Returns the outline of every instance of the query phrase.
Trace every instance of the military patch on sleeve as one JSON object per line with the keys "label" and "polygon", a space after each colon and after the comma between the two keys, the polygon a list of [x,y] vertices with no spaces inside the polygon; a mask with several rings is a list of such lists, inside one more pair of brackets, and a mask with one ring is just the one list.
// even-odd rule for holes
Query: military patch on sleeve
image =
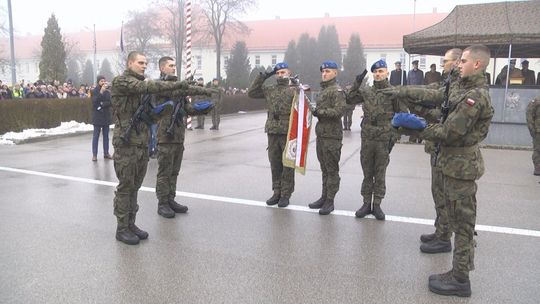
{"label": "military patch on sleeve", "polygon": [[476,101],[470,98],[466,98],[468,99],[465,101],[469,106],[474,106],[475,102]]}

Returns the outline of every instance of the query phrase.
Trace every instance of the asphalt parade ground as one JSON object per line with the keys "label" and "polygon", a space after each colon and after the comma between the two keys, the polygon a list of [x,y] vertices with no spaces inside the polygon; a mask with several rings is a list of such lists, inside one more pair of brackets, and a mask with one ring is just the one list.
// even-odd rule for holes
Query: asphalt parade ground
{"label": "asphalt parade ground", "polygon": [[326,217],[307,209],[307,204],[319,198],[321,189],[321,174],[315,152],[315,135],[312,129],[306,176],[296,174],[296,187],[288,208],[267,207],[264,202],[272,193],[264,130],[265,112],[223,116],[219,131],[210,131],[211,119],[206,119],[206,130],[187,131],[186,146],[175,200],[189,206],[189,212],[168,220],[158,215],[155,188],[157,161],[151,159],[139,199],[138,226],[149,232],[150,237],[135,247],[115,241],[116,219],[111,212],[116,180],[112,161],[103,159],[100,142],[98,162],[91,162],[91,133],[12,146],[0,146],[0,303],[539,303],[540,296],[540,178],[532,175],[531,151],[492,149],[482,149],[487,171],[478,183],[476,270],[471,273],[472,298],[460,298],[435,295],[428,290],[428,275],[449,271],[453,254],[424,254],[419,251],[421,233],[432,233],[435,213],[431,196],[429,157],[420,144],[396,144],[387,171],[387,193],[382,205],[388,219],[383,222],[372,218],[356,219],[353,212],[361,206],[360,187],[361,183],[359,109],[354,114],[352,131],[345,133],[340,165],[341,185],[335,200],[336,212]]}

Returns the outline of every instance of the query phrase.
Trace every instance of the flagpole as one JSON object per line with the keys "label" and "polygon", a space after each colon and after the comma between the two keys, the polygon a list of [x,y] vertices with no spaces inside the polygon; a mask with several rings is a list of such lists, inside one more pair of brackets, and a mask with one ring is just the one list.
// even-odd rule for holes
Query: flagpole
{"label": "flagpole", "polygon": [[124,55],[124,51],[123,34],[123,22],[122,20],[121,27],[120,44],[120,46],[121,54]]}
{"label": "flagpole", "polygon": [[97,74],[96,59],[97,48],[96,41],[96,36],[95,23],[93,26],[93,45],[94,49],[93,62],[93,70],[94,82],[97,78]]}
{"label": "flagpole", "polygon": [[[192,31],[191,23],[192,11],[192,0],[186,0],[185,5],[185,12],[186,44],[186,79],[189,79],[192,75],[191,65],[192,63],[192,39],[191,35]],[[190,130],[192,129],[192,117],[188,115],[187,120],[187,129]]]}

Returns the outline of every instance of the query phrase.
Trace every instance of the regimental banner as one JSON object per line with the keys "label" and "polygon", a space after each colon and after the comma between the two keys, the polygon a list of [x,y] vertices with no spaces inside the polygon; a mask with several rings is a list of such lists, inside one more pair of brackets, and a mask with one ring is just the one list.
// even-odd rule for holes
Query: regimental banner
{"label": "regimental banner", "polygon": [[307,152],[312,121],[312,115],[309,109],[308,103],[310,102],[304,91],[304,88],[300,85],[295,93],[291,109],[286,145],[283,154],[283,165],[287,167],[293,168],[298,172],[305,175]]}

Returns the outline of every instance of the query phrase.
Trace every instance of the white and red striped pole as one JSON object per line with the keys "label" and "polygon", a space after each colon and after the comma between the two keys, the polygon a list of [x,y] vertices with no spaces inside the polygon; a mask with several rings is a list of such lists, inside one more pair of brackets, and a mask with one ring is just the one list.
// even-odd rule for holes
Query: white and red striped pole
{"label": "white and red striped pole", "polygon": [[[186,66],[185,70],[186,74],[186,79],[190,78],[192,74],[192,70],[191,66],[192,62],[192,36],[191,38],[192,30],[192,0],[185,0],[185,17],[186,41],[185,45],[186,53]],[[187,120],[187,129],[192,129],[192,117],[188,115]]]}

